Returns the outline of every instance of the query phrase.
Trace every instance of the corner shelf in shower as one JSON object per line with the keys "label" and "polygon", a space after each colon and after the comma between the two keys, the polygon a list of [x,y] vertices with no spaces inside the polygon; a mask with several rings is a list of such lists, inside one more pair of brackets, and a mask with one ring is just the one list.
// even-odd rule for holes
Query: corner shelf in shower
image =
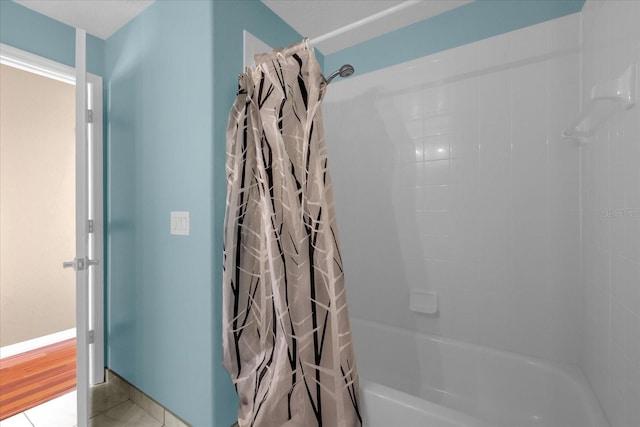
{"label": "corner shelf in shower", "polygon": [[563,131],[561,135],[564,138],[575,140],[581,143],[585,143],[587,139],[594,134],[597,129],[619,111],[628,110],[635,106],[637,98],[636,64],[633,64],[626,69],[619,78],[599,84],[593,87],[591,91],[590,101],[581,114],[571,127]]}

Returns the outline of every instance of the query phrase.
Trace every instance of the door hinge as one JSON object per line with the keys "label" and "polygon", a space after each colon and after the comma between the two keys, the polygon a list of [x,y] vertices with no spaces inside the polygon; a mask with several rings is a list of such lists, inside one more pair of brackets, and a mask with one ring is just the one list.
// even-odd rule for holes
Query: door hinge
{"label": "door hinge", "polygon": [[87,121],[88,123],[92,123],[93,121],[93,111],[92,109],[88,109],[87,112]]}
{"label": "door hinge", "polygon": [[95,341],[95,337],[94,330],[89,330],[88,333],[88,342],[89,344],[93,344]]}
{"label": "door hinge", "polygon": [[93,233],[94,231],[94,221],[92,220],[88,220],[87,223],[87,233]]}

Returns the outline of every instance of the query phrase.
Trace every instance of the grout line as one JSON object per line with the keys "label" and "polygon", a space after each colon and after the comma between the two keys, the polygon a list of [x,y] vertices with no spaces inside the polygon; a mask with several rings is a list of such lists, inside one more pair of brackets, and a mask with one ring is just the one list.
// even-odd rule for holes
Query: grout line
{"label": "grout line", "polygon": [[[189,424],[187,423],[178,416],[141,390],[114,371],[108,368],[106,378],[108,378],[110,373],[128,386],[128,400],[140,408],[152,418],[160,423],[164,426],[166,422],[167,413],[168,413],[179,422],[181,426],[189,427]],[[135,392],[140,393],[143,399],[147,399],[149,401],[163,409],[163,422],[154,417],[144,406],[135,401],[133,395]],[[115,406],[121,405],[119,404]]]}
{"label": "grout line", "polygon": [[21,415],[25,415],[24,416],[28,421],[31,425],[31,426],[35,427],[35,425],[30,419],[26,413],[26,411],[21,413],[23,414]]}

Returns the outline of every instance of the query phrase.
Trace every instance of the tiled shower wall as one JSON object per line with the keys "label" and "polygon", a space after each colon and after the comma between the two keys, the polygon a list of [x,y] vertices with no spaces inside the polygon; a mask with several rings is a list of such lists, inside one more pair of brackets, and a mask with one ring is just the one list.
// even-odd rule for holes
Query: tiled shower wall
{"label": "tiled shower wall", "polygon": [[[560,132],[577,116],[579,105],[579,17],[578,13],[391,67],[331,84],[323,108],[351,316],[521,353],[568,362],[577,362],[580,349],[585,292],[579,281],[580,243],[579,146],[560,137]],[[438,291],[439,307],[437,316],[409,311],[409,289]]]}
{"label": "tiled shower wall", "polygon": [[[599,127],[594,137],[588,139],[582,147],[582,202],[583,222],[582,245],[582,279],[587,289],[587,301],[584,319],[585,345],[581,357],[581,365],[610,422],[613,427],[637,426],[640,422],[640,105],[629,110],[619,112],[609,121]],[[631,64],[640,65],[640,1],[587,1],[582,12],[582,100],[586,107],[591,87],[617,77]]]}

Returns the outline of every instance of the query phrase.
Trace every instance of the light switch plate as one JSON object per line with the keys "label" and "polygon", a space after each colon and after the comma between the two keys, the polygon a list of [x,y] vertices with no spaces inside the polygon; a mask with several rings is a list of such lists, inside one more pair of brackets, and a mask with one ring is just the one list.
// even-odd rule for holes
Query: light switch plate
{"label": "light switch plate", "polygon": [[189,223],[190,213],[187,211],[180,211],[176,212],[171,212],[171,224],[170,235],[182,235],[186,236],[190,235],[190,227]]}

